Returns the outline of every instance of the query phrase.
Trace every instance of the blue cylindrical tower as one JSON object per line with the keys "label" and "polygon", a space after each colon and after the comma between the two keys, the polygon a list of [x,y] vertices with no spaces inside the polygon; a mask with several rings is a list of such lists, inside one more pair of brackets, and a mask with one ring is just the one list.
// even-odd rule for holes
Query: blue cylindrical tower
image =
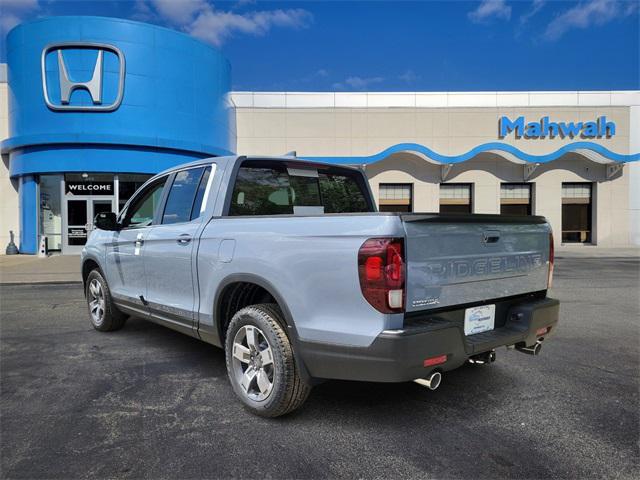
{"label": "blue cylindrical tower", "polygon": [[[166,28],[115,18],[70,16],[47,18],[19,25],[9,33],[7,43],[9,98],[9,138],[2,143],[2,152],[9,155],[10,176],[19,178],[21,209],[21,253],[36,253],[38,235],[43,233],[41,213],[37,207],[42,202],[38,187],[43,176],[54,174],[64,182],[74,173],[92,179],[91,174],[101,174],[100,181],[118,182],[118,174],[152,174],[174,165],[198,158],[233,153],[236,142],[234,110],[230,101],[231,65],[218,50],[184,34]],[[64,184],[60,184],[60,242],[66,237],[65,227],[69,213]],[[116,198],[113,204],[116,211],[120,200]],[[112,194],[117,196],[117,185]]]}

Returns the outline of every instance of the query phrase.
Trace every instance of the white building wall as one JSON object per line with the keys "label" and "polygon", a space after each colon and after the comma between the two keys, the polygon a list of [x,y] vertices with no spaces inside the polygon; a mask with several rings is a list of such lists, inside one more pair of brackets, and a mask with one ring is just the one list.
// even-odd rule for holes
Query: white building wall
{"label": "white building wall", "polygon": [[527,121],[537,121],[543,116],[550,116],[553,121],[575,121],[590,120],[603,115],[617,124],[616,136],[610,138],[588,139],[618,153],[629,153],[629,105],[640,105],[640,91],[625,92],[535,92],[423,93],[345,93],[233,92],[232,98],[237,107],[238,153],[276,155],[293,150],[304,156],[363,156],[376,154],[392,145],[405,142],[422,144],[441,154],[454,155],[463,153],[483,143],[498,141],[510,144],[530,154],[545,154],[578,140],[569,138],[537,139],[516,138],[513,134],[503,139],[498,138],[498,119],[504,114],[513,120],[523,114]]}
{"label": "white building wall", "polygon": [[[320,157],[352,157],[374,155],[398,143],[418,143],[444,155],[460,155],[483,143],[498,142],[510,144],[529,154],[549,154],[563,146],[584,139],[576,138],[530,139],[498,136],[498,119],[506,115],[512,120],[524,115],[526,123],[548,115],[551,121],[591,121],[603,115],[616,124],[616,135],[610,138],[587,139],[619,154],[640,153],[640,91],[625,92],[594,92],[342,93],[236,92],[232,96],[237,107],[238,137],[238,153],[276,155],[294,150],[299,156]],[[528,180],[534,184],[532,206],[533,212],[547,217],[553,226],[557,244],[561,242],[563,182],[591,182],[593,195],[592,241],[601,246],[629,246],[632,240],[640,245],[640,187],[640,161],[625,166],[622,172],[607,179],[606,166],[574,154],[567,154],[562,159],[539,166]],[[379,183],[413,183],[413,211],[438,211],[442,168],[412,153],[397,153],[365,168],[377,200]],[[473,210],[477,213],[498,213],[500,209],[500,183],[505,182],[524,182],[524,167],[486,152],[471,160],[452,167],[445,182],[473,184]]]}
{"label": "white building wall", "polygon": [[[9,231],[11,230],[15,233],[16,245],[19,245],[19,207],[18,186],[16,181],[12,181],[9,177],[9,160],[7,155],[3,155],[0,164],[0,254],[4,254],[5,250],[10,238]],[[8,117],[8,84],[5,82],[0,82],[0,142],[9,136]]]}

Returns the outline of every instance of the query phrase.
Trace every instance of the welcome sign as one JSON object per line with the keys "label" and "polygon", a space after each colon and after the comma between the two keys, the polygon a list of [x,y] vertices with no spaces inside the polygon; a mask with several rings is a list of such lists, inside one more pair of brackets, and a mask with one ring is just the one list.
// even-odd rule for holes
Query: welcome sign
{"label": "welcome sign", "polygon": [[114,192],[113,185],[113,181],[108,182],[106,181],[65,181],[65,193],[75,195],[112,195]]}
{"label": "welcome sign", "polygon": [[608,138],[613,137],[616,133],[616,124],[612,121],[608,121],[606,116],[600,116],[595,121],[579,122],[559,122],[551,121],[548,116],[542,117],[538,122],[525,122],[525,117],[521,116],[512,121],[506,116],[502,116],[499,120],[499,134],[500,138],[504,138],[513,133],[516,138],[536,139],[547,138],[564,137],[573,138],[578,137],[587,139],[592,138]]}

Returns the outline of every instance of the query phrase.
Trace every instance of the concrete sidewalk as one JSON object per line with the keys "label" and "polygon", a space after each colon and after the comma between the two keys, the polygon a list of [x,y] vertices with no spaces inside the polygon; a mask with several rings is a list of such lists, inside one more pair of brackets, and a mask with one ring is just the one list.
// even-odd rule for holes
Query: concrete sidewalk
{"label": "concrete sidewalk", "polygon": [[640,257],[640,247],[610,248],[600,247],[588,245],[576,245],[572,246],[566,246],[556,247],[555,252],[555,258],[595,258],[630,257],[628,258]]}
{"label": "concrete sidewalk", "polygon": [[[79,255],[56,255],[45,258],[41,258],[31,255],[18,255],[12,256],[0,255],[0,284],[24,284],[47,283],[72,283],[81,282],[80,265]],[[640,257],[640,248],[605,248],[590,246],[564,246],[556,248],[556,258],[585,258]]]}
{"label": "concrete sidewalk", "polygon": [[24,284],[47,283],[72,283],[81,282],[80,265],[80,259],[79,255],[56,255],[45,258],[40,258],[34,255],[0,255],[0,284]]}

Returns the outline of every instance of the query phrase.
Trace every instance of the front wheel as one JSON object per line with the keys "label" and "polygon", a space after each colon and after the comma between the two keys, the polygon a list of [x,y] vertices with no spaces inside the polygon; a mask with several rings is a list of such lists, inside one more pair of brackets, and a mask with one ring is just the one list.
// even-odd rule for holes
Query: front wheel
{"label": "front wheel", "polygon": [[280,310],[276,304],[260,304],[243,308],[234,315],[229,326],[225,343],[226,361],[229,378],[235,393],[252,412],[262,416],[275,417],[286,414],[300,407],[304,402],[312,388],[301,379],[295,361],[290,341],[282,327],[284,323]]}
{"label": "front wheel", "polygon": [[85,292],[91,323],[96,330],[105,332],[120,329],[125,323],[127,316],[118,310],[114,303],[108,286],[106,281],[100,272],[97,269],[90,272],[87,278]]}

